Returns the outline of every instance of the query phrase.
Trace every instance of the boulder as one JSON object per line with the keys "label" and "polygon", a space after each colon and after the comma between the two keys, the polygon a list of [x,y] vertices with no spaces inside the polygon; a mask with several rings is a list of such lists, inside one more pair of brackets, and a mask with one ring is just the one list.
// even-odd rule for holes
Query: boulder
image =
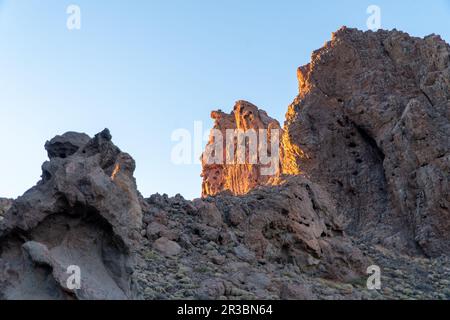
{"label": "boulder", "polygon": [[13,201],[12,199],[0,198],[0,219],[4,218],[2,216],[9,210],[12,205]]}
{"label": "boulder", "polygon": [[166,256],[174,256],[178,255],[181,251],[181,247],[175,242],[168,239],[169,238],[162,237],[158,239],[153,243],[153,248],[161,253]]}

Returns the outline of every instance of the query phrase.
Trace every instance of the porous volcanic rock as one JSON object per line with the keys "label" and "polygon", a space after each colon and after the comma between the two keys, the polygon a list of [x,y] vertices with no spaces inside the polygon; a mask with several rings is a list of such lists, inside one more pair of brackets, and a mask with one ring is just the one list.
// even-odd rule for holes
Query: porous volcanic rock
{"label": "porous volcanic rock", "polygon": [[[139,245],[140,230],[142,225],[142,212],[133,174],[135,167],[134,160],[127,154],[122,152],[112,143],[109,131],[105,130],[88,140],[84,134],[69,133],[54,139],[45,145],[51,159],[42,165],[42,178],[37,185],[15,200],[0,226],[0,297],[6,299],[127,299],[137,297],[133,288],[132,275],[134,262],[133,253]],[[68,286],[70,266],[79,266],[81,280],[79,288]]]}
{"label": "porous volcanic rock", "polygon": [[[312,296],[294,289],[306,285],[300,277],[320,277],[338,282],[353,281],[364,276],[367,268],[372,263],[342,230],[342,217],[336,212],[334,203],[327,193],[303,176],[290,177],[282,185],[260,187],[243,196],[221,195],[188,201],[179,196],[170,198],[165,195],[154,195],[147,199],[144,211],[144,222],[147,227],[148,245],[143,247],[142,256],[146,263],[141,264],[137,273],[145,298],[150,299],[184,295],[205,299],[230,298],[238,296],[250,298],[276,298],[285,297],[312,298]],[[276,280],[278,267],[291,269],[294,282]],[[190,283],[201,285],[194,290],[187,290]],[[177,269],[190,270],[184,275],[178,274]],[[161,296],[162,286],[166,294]],[[166,235],[171,234],[171,241]],[[182,280],[186,276],[190,280]],[[169,255],[172,260],[167,261]]]}
{"label": "porous volcanic rock", "polygon": [[45,147],[47,151],[49,158],[65,158],[73,154],[89,142],[90,138],[87,134],[81,133],[72,132],[68,132],[56,137],[46,142]]}
{"label": "porous volcanic rock", "polygon": [[[245,194],[257,186],[267,184],[273,177],[278,175],[280,166],[279,153],[279,148],[282,132],[279,122],[269,117],[265,111],[259,109],[254,105],[246,101],[237,101],[232,112],[228,114],[221,111],[212,111],[211,116],[214,121],[214,126],[211,132],[210,138],[202,157],[202,196],[215,195],[224,191],[228,191],[235,195]],[[234,129],[235,134],[243,133],[248,135],[240,140],[237,136],[232,138],[227,138],[227,131],[232,133]],[[242,153],[242,158],[239,157],[239,149],[238,145],[245,146]],[[214,132],[220,132],[222,139],[218,140]],[[272,158],[272,151],[275,153]],[[220,148],[216,148],[218,144]]]}
{"label": "porous volcanic rock", "polygon": [[328,189],[337,201],[338,211],[345,213],[349,225],[347,230],[354,234],[368,237],[389,247],[407,248],[411,252],[422,252],[429,256],[437,256],[450,253],[450,189],[450,47],[439,36],[433,35],[423,38],[414,38],[403,32],[393,31],[364,32],[344,27],[332,35],[332,40],[323,47],[313,53],[310,63],[298,69],[299,95],[289,108],[284,129],[283,146],[283,172],[287,174],[307,173],[314,181]]}
{"label": "porous volcanic rock", "polygon": [[13,200],[12,199],[0,198],[0,221],[3,220],[3,216],[10,208],[13,202]]}
{"label": "porous volcanic rock", "polygon": [[11,206],[14,200],[5,198],[0,198],[0,214],[3,214],[7,212]]}
{"label": "porous volcanic rock", "polygon": [[[224,195],[205,200],[214,205],[208,210],[214,210],[214,206],[223,214],[225,223],[234,227],[242,236],[239,246],[243,246],[252,252],[255,259],[265,259],[269,261],[282,261],[286,263],[294,263],[306,272],[317,274],[333,279],[342,280],[349,280],[364,274],[370,262],[343,232],[343,216],[336,211],[336,205],[326,191],[303,176],[296,176],[286,179],[281,185],[261,187],[256,189],[245,196],[237,197]],[[234,252],[239,256],[240,250]]]}

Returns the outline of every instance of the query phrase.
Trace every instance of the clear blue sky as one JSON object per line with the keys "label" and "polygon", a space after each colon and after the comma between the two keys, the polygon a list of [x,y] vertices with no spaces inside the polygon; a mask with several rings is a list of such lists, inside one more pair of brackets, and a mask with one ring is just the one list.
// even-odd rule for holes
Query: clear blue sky
{"label": "clear blue sky", "polygon": [[[229,111],[236,100],[243,99],[251,101],[282,122],[288,105],[297,93],[296,68],[308,62],[312,51],[322,46],[341,25],[366,29],[366,8],[373,3],[382,8],[382,28],[387,29],[398,28],[418,37],[437,32],[450,41],[450,0],[418,1],[320,1],[194,0],[190,1],[38,0],[0,0],[0,131],[1,157],[0,196],[17,197],[37,182],[41,173],[40,166],[47,156],[43,147],[46,140],[67,131],[81,131],[92,135],[106,127],[110,128],[115,143],[134,157],[137,162],[136,176],[139,188],[145,197],[157,192],[173,195],[179,192],[188,198],[198,197],[201,189],[200,165],[173,165],[170,158],[172,146],[171,133],[178,128],[193,129],[194,121],[199,120],[211,127],[210,110],[219,108]],[[71,3],[81,7],[81,31],[69,31],[66,27],[66,8]]]}

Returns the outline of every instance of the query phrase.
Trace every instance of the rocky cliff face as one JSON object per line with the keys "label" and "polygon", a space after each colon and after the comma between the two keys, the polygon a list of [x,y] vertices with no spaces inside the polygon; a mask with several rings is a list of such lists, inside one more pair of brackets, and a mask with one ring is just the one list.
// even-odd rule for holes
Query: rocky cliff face
{"label": "rocky cliff face", "polygon": [[0,213],[3,214],[7,212],[11,206],[14,200],[5,198],[0,198]]}
{"label": "rocky cliff face", "polygon": [[344,212],[350,224],[347,230],[355,234],[376,238],[387,246],[412,247],[416,244],[426,255],[435,256],[450,252],[450,194],[449,190],[450,152],[450,46],[437,36],[429,36],[424,39],[414,38],[397,31],[362,32],[357,30],[344,28],[333,34],[333,39],[322,48],[313,53],[311,63],[298,69],[300,94],[289,108],[285,125],[284,148],[286,155],[282,168],[285,173],[306,172],[313,180],[327,188],[336,198],[339,212]]}
{"label": "rocky cliff face", "polygon": [[[212,195],[228,190],[235,194],[244,194],[259,185],[273,184],[283,180],[284,176],[304,174],[330,192],[336,200],[338,211],[345,214],[347,223],[345,230],[354,235],[362,236],[375,243],[380,242],[389,247],[434,256],[450,253],[449,175],[450,166],[450,46],[434,34],[422,40],[397,31],[364,32],[353,29],[343,28],[332,35],[333,39],[322,48],[314,52],[310,63],[298,69],[299,95],[289,107],[281,141],[280,168],[274,176],[258,177],[254,172],[257,166],[222,166],[211,168],[204,165],[204,182],[203,195]],[[229,116],[217,116],[215,128],[236,127],[236,123],[245,123],[244,128],[260,128],[262,123],[267,127],[267,121],[245,121],[245,115],[234,112]],[[258,109],[252,105],[252,114],[258,114]]]}
{"label": "rocky cliff face", "polygon": [[145,201],[144,222],[146,228],[146,236],[150,245],[143,248],[141,255],[145,261],[138,269],[138,278],[146,299],[165,298],[228,299],[297,298],[312,299],[317,297],[311,286],[315,277],[332,281],[356,281],[364,275],[366,268],[373,262],[343,233],[341,216],[336,212],[333,202],[321,188],[302,177],[293,177],[280,186],[265,187],[252,191],[244,196],[223,195],[186,202],[180,195],[170,199],[166,196],[154,195]]}

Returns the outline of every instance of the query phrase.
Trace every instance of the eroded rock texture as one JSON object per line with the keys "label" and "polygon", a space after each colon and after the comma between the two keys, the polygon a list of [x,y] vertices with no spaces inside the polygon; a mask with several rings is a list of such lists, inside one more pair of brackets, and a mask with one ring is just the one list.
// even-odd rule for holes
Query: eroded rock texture
{"label": "eroded rock texture", "polygon": [[[450,169],[450,47],[438,36],[432,35],[422,39],[397,31],[364,32],[345,27],[333,34],[333,39],[322,48],[314,52],[310,63],[298,69],[299,95],[289,107],[282,136],[279,157],[281,167],[274,175],[258,176],[260,166],[247,164],[209,165],[203,164],[203,196],[214,195],[224,191],[242,195],[259,186],[279,183],[288,175],[305,175],[328,190],[336,200],[339,212],[346,214],[346,231],[371,241],[412,253],[423,253],[429,256],[437,256],[450,253],[450,194],[449,189]],[[238,102],[231,115],[213,111],[214,129],[240,128],[244,130],[258,128],[278,128],[277,122],[247,102]],[[212,137],[208,146],[214,145]]]}
{"label": "eroded rock texture", "polygon": [[[265,111],[259,109],[254,105],[245,101],[237,101],[231,114],[227,114],[221,111],[213,111],[211,116],[214,120],[214,126],[210,136],[210,140],[202,157],[202,176],[203,180],[202,187],[202,196],[214,195],[224,191],[228,191],[235,195],[245,194],[257,186],[266,184],[279,173],[279,157],[271,157],[273,151],[278,155],[279,141],[282,135],[280,124],[275,120],[269,117]],[[236,136],[231,139],[227,139],[227,131],[231,133],[234,129],[236,133],[241,132],[249,135],[240,139]],[[218,140],[214,132],[220,132],[222,139]],[[239,158],[239,150],[246,150],[242,152],[243,157]],[[221,149],[216,149],[216,143],[221,145]],[[239,149],[238,144],[246,148]],[[257,150],[250,154],[250,150]],[[227,158],[227,149],[229,154]]]}
{"label": "eroded rock texture", "polygon": [[[133,174],[135,167],[134,160],[127,154],[122,152],[112,143],[109,131],[105,130],[89,140],[85,134],[70,133],[57,137],[45,145],[51,160],[42,165],[42,178],[37,185],[15,200],[0,226],[0,297],[6,299],[124,299],[136,297],[132,283],[132,275],[134,262],[133,252],[138,246],[142,221],[142,212]],[[67,273],[69,266],[78,266],[81,272],[81,288],[77,289],[68,284],[67,280],[72,273]]]}
{"label": "eroded rock texture", "polygon": [[[12,199],[0,198],[0,216],[3,216],[9,209],[11,206],[13,202],[13,200]],[[0,218],[1,220],[1,217]]]}
{"label": "eroded rock texture", "polygon": [[[342,231],[342,216],[337,213],[333,201],[322,188],[302,177],[291,177],[282,185],[260,187],[243,196],[220,195],[189,201],[178,195],[171,198],[166,195],[153,195],[143,203],[145,240],[139,255],[142,261],[137,267],[136,276],[139,289],[145,299],[281,299],[450,299],[450,273],[448,257],[442,256],[437,259],[409,256],[382,246],[351,238]],[[378,265],[382,271],[382,290],[368,290],[366,268],[371,265]]]}
{"label": "eroded rock texture", "polygon": [[[291,178],[281,185],[258,188],[243,196],[221,195],[186,202],[181,196],[171,197],[155,195],[146,200],[144,222],[149,245],[144,247],[143,258],[147,261],[140,268],[138,275],[144,296],[149,299],[174,297],[183,298],[223,299],[242,298],[299,298],[312,299],[316,297],[301,277],[318,277],[340,282],[361,279],[371,262],[343,232],[341,216],[336,212],[334,202],[320,187],[300,176]],[[292,278],[282,276],[283,271],[292,270]],[[193,284],[198,286],[191,290]]]}
{"label": "eroded rock texture", "polygon": [[450,156],[450,47],[438,36],[432,35],[423,39],[411,37],[405,33],[394,31],[363,32],[353,29],[344,28],[333,34],[333,39],[323,47],[313,53],[311,63],[299,68],[298,73],[300,94],[289,108],[285,125],[283,171],[288,174],[307,173],[312,180],[327,188],[336,198],[339,212],[345,213],[350,224],[348,228],[352,233],[382,241],[387,246],[413,249],[417,243],[419,250],[430,256],[450,253],[450,194],[449,190]]}

